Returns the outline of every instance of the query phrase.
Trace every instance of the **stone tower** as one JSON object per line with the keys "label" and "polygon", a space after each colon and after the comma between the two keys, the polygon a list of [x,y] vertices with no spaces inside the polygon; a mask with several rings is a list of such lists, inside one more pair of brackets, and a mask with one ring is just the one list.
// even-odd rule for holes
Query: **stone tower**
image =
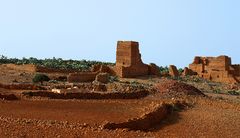
{"label": "stone tower", "polygon": [[118,41],[117,45],[116,62],[115,72],[119,77],[128,78],[140,76],[147,75],[149,74],[149,69],[148,65],[144,64],[141,59],[141,55],[139,51],[139,44],[138,42],[130,41]]}

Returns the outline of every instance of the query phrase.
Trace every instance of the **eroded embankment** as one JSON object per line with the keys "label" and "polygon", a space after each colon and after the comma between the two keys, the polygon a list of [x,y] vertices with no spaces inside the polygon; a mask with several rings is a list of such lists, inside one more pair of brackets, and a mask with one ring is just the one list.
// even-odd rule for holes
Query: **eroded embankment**
{"label": "eroded embankment", "polygon": [[175,107],[181,108],[186,105],[182,104],[184,103],[177,102],[176,103],[168,104],[165,103],[153,105],[150,106],[150,111],[147,112],[141,116],[137,118],[133,118],[126,121],[125,122],[115,123],[110,122],[103,125],[103,128],[106,129],[113,130],[118,129],[122,129],[137,130],[146,131],[150,129],[155,127],[156,125],[160,125],[163,120],[169,115],[171,114]]}
{"label": "eroded embankment", "polygon": [[18,100],[18,97],[13,94],[0,94],[0,99],[5,100]]}
{"label": "eroded embankment", "polygon": [[130,93],[114,92],[106,92],[102,93],[98,92],[94,92],[76,93],[56,93],[45,91],[41,91],[37,92],[22,92],[23,96],[32,97],[43,97],[53,99],[138,99],[143,98],[147,96],[148,96],[149,92],[147,91],[139,91]]}

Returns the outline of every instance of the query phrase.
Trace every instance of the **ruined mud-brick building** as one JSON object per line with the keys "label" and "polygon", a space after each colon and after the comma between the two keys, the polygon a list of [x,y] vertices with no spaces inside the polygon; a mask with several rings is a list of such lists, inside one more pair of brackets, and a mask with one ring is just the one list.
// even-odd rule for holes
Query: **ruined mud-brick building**
{"label": "ruined mud-brick building", "polygon": [[97,65],[93,66],[91,71],[89,72],[85,72],[73,73],[69,74],[68,78],[68,82],[90,82],[94,81],[99,73],[107,73],[110,75],[115,75],[121,78],[131,78],[140,76],[151,75],[155,75],[159,76],[160,74],[160,70],[158,66],[153,63],[149,65],[144,64],[141,59],[141,55],[139,51],[139,44],[138,42],[128,41],[119,41],[117,44],[116,60],[116,64],[114,68],[107,66],[101,65]]}
{"label": "ruined mud-brick building", "polygon": [[189,65],[189,69],[194,72],[200,77],[214,81],[218,82],[231,83],[239,83],[240,81],[240,65],[232,65],[231,60],[231,58],[227,56],[221,56],[217,57],[195,57],[194,61],[193,63]]}
{"label": "ruined mud-brick building", "polygon": [[138,42],[130,41],[118,41],[117,46],[116,58],[116,62],[115,71],[117,76],[124,78],[128,78],[140,76],[149,75],[159,75],[160,73],[158,68],[155,64],[147,65],[142,62],[141,55],[139,51],[139,44]]}

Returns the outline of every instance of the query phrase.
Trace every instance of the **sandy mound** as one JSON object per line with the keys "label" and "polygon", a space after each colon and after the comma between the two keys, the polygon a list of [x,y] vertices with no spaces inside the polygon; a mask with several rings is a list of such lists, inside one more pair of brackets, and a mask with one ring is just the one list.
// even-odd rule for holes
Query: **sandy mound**
{"label": "sandy mound", "polygon": [[166,81],[156,84],[156,86],[155,86],[158,91],[163,94],[167,94],[172,96],[176,96],[193,95],[200,95],[204,96],[204,94],[198,89],[190,85],[180,82],[173,80],[166,80]]}

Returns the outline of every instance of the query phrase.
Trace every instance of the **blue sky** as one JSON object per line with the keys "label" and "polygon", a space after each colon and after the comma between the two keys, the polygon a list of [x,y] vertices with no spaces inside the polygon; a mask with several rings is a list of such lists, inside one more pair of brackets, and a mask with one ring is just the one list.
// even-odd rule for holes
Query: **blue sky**
{"label": "blue sky", "polygon": [[240,0],[0,0],[0,54],[10,57],[35,57],[39,58],[60,57],[66,59],[85,59],[115,62],[116,44],[118,40],[133,40],[139,42],[143,60],[146,64],[152,62],[162,66],[174,64],[180,67],[188,66],[192,61],[195,55],[206,56],[228,55],[232,57],[233,63],[240,63]]}

